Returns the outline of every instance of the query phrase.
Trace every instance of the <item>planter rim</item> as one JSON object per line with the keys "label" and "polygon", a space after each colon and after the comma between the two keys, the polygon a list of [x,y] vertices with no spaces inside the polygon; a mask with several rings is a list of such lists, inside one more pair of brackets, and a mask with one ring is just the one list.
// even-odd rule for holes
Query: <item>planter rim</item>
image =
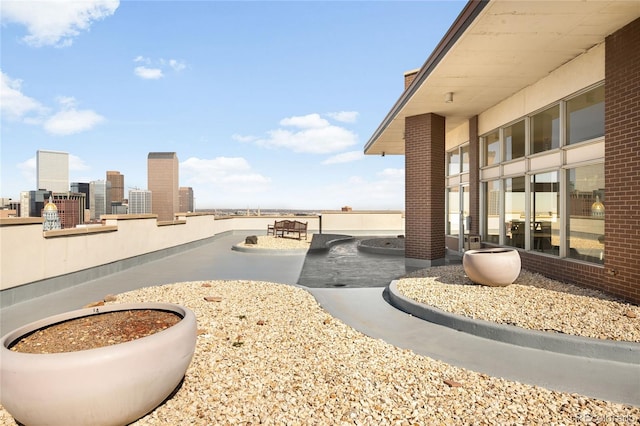
{"label": "planter rim", "polygon": [[[111,351],[114,347],[118,347],[136,345],[142,340],[148,341],[158,335],[166,332],[171,329],[180,325],[187,317],[194,316],[192,311],[180,305],[170,303],[148,302],[136,302],[134,303],[118,303],[74,310],[52,315],[32,322],[19,327],[5,334],[0,341],[0,349],[3,353],[3,357],[7,356],[56,357],[76,357],[80,354],[89,352],[94,353],[98,353],[95,351]],[[21,352],[9,350],[9,346],[26,335],[39,329],[70,320],[118,311],[126,311],[128,310],[161,310],[175,313],[182,317],[180,321],[172,326],[153,334],[135,339],[130,341],[90,349],[66,352],[43,354]]]}

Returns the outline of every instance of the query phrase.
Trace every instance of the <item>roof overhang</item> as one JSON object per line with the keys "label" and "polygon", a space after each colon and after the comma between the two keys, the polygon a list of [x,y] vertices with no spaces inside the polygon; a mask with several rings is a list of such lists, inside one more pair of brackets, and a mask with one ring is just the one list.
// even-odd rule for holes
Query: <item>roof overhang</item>
{"label": "roof overhang", "polygon": [[[431,55],[420,69],[412,83],[408,86],[366,144],[364,150],[365,154],[404,154],[405,117],[429,113],[433,113],[446,117],[446,129],[449,131],[544,77],[562,65],[585,53],[591,48],[603,42],[606,37],[640,16],[640,0],[614,0],[516,1],[504,0],[482,1],[470,0]],[[453,92],[453,102],[445,103],[445,95]]]}

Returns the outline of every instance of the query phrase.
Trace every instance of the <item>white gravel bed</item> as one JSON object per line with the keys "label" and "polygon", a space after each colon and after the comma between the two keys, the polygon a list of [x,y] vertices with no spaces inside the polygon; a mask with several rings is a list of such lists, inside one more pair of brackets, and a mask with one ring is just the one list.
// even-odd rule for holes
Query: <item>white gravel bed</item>
{"label": "white gravel bed", "polygon": [[299,240],[295,239],[270,236],[257,236],[258,240],[258,244],[247,244],[243,241],[238,243],[237,246],[258,249],[280,250],[303,249],[307,249],[310,247],[311,239],[310,235],[307,240]]}
{"label": "white gravel bed", "polygon": [[517,280],[511,285],[504,287],[492,287],[473,284],[465,275],[462,265],[453,265],[425,269],[409,275],[398,282],[398,290],[405,296],[418,302],[450,312],[472,318],[479,319],[531,329],[619,341],[640,342],[640,307],[616,299],[601,292],[582,288],[550,279],[538,274],[522,270]]}
{"label": "white gravel bed", "polygon": [[[234,424],[295,425],[356,425],[565,424],[637,424],[640,420],[640,408],[545,389],[492,377],[449,365],[365,336],[333,318],[321,308],[309,293],[297,287],[271,283],[248,281],[212,281],[183,283],[147,288],[119,295],[115,303],[134,302],[165,302],[182,304],[195,311],[199,329],[196,351],[182,386],[175,396],[133,425],[230,425]],[[0,424],[15,424],[6,411],[0,409]],[[220,302],[206,302],[205,296],[219,297]]]}

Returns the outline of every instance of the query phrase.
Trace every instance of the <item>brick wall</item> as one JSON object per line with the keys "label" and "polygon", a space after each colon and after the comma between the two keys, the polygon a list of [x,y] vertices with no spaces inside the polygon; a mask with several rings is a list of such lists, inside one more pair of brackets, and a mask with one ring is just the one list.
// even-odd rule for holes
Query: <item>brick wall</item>
{"label": "brick wall", "polygon": [[640,188],[640,48],[640,18],[606,38],[605,51],[605,184],[606,189],[605,214],[605,264],[602,288],[610,292],[640,303]]}
{"label": "brick wall", "polygon": [[422,114],[422,115],[407,117],[405,121],[405,225],[406,232],[405,251],[405,257],[409,258],[429,260],[444,259],[445,255],[445,118],[434,114]]}
{"label": "brick wall", "polygon": [[469,121],[469,173],[469,205],[469,213],[471,217],[471,228],[468,230],[469,234],[480,235],[480,224],[479,220],[480,208],[480,191],[481,189],[479,181],[480,169],[480,152],[478,130],[478,116],[473,116]]}
{"label": "brick wall", "polygon": [[414,71],[409,71],[404,74],[404,86],[405,90],[408,88],[418,74],[419,70],[412,70]]}

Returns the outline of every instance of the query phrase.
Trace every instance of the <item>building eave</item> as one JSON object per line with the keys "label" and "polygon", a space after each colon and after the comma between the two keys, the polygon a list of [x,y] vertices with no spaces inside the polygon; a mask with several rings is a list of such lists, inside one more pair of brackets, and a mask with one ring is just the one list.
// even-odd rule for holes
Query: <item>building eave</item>
{"label": "building eave", "polygon": [[[600,0],[543,2],[533,1],[470,0],[411,83],[400,96],[363,148],[366,155],[382,155],[404,154],[404,122],[406,117],[427,113],[435,113],[446,117],[447,132],[519,91],[531,85],[564,64],[583,54],[604,41],[607,36],[640,16],[640,1]],[[444,95],[449,92],[453,93],[453,103],[446,103]]]}

